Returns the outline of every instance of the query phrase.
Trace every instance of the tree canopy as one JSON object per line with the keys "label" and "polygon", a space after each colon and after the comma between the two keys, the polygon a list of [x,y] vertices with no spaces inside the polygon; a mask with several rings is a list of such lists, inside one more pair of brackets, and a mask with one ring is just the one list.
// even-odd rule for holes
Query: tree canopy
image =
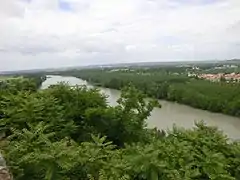
{"label": "tree canopy", "polygon": [[120,89],[131,84],[148,96],[159,99],[164,99],[170,101],[174,101],[194,107],[209,111],[222,113],[240,117],[240,83],[228,83],[223,81],[219,82],[211,82],[204,80],[194,78],[187,77],[187,73],[182,73],[182,68],[177,68],[173,69],[146,69],[124,70],[113,71],[108,69],[98,70],[100,69],[83,70],[79,70],[68,72],[62,72],[60,73],[70,75],[81,78],[90,82],[98,86],[102,86],[115,89]]}
{"label": "tree canopy", "polygon": [[[33,82],[31,79],[25,79],[18,82],[20,86],[14,86],[15,81],[10,83],[12,85],[5,88],[1,88],[0,99],[0,121],[1,133],[5,135],[1,140],[1,151],[11,172],[16,180],[78,180],[82,179],[97,180],[114,180],[118,179],[127,180],[183,180],[191,179],[236,180],[240,179],[240,142],[232,142],[215,127],[208,127],[202,122],[196,123],[195,129],[181,129],[174,126],[173,130],[166,132],[159,130],[146,128],[146,119],[157,104],[154,100],[148,102],[144,101],[145,95],[132,86],[124,88],[117,106],[112,107],[107,104],[106,97],[96,89],[89,89],[83,86],[69,87],[65,84],[54,85],[45,90],[33,90],[26,87]],[[14,88],[9,91],[9,87]]]}

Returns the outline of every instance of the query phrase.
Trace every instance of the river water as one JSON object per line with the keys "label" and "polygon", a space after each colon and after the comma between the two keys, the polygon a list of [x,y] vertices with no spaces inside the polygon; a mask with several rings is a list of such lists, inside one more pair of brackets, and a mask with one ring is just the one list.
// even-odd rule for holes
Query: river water
{"label": "river water", "polygon": [[[229,138],[236,139],[240,139],[240,118],[230,116],[217,113],[213,113],[183,105],[177,103],[161,100],[159,101],[163,108],[155,108],[150,116],[147,121],[149,128],[157,127],[159,129],[165,129],[163,130],[171,129],[175,123],[179,127],[190,128],[194,127],[195,121],[203,120],[206,124],[212,126],[216,126],[226,134]],[[52,85],[56,84],[60,82],[67,82],[70,86],[79,85],[86,85],[89,87],[94,87],[84,81],[78,78],[72,77],[52,76],[48,76],[47,80],[42,84],[42,89],[45,89]],[[109,104],[113,106],[117,104],[116,101],[120,96],[120,91],[112,89],[104,88],[99,88],[101,92],[107,95]]]}

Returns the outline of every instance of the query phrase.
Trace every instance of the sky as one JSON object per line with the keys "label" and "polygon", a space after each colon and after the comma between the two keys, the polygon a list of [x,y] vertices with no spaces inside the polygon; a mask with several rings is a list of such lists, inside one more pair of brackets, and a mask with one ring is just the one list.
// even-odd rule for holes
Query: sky
{"label": "sky", "polygon": [[56,67],[79,66],[114,63],[168,61],[230,59],[240,57],[240,0],[0,0],[0,71]]}

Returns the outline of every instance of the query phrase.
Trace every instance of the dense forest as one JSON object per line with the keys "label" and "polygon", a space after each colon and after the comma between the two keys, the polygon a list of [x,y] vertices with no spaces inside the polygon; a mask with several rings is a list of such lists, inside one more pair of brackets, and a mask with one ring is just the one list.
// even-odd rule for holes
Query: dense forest
{"label": "dense forest", "polygon": [[25,74],[25,75],[18,76],[20,75],[3,76],[2,78],[3,80],[0,79],[0,90],[8,91],[12,93],[14,92],[26,90],[31,91],[37,91],[40,87],[42,84],[42,82],[46,80],[46,76],[45,75],[33,74]]}
{"label": "dense forest", "polygon": [[218,82],[211,82],[194,78],[189,78],[184,72],[183,68],[177,68],[173,69],[169,68],[164,70],[155,68],[156,69],[138,69],[125,71],[101,70],[86,70],[66,72],[62,73],[64,75],[70,75],[81,78],[90,82],[98,86],[102,86],[116,89],[120,89],[130,84],[134,85],[138,89],[140,90],[148,96],[153,97],[159,99],[163,99],[189,105],[193,107],[214,112],[218,112],[231,115],[240,117],[240,83],[232,84],[234,83]]}
{"label": "dense forest", "polygon": [[[6,86],[0,86],[0,128],[2,136],[0,143],[2,153],[15,180],[95,180],[115,180],[119,179],[126,180],[186,180],[190,179],[201,180],[240,180],[240,143],[230,141],[217,128],[205,126],[202,122],[196,123],[196,127],[190,130],[180,129],[176,127],[166,132],[155,129],[146,129],[146,120],[155,106],[159,106],[156,101],[145,102],[145,95],[135,88],[131,86],[122,89],[122,93],[117,106],[111,107],[107,104],[105,96],[99,93],[98,89],[92,89],[82,86],[71,88],[64,84],[54,85],[45,90],[38,90],[38,80],[25,78],[16,80],[9,80]],[[180,78],[175,80],[174,85],[184,80]],[[103,74],[99,77],[103,78]]]}

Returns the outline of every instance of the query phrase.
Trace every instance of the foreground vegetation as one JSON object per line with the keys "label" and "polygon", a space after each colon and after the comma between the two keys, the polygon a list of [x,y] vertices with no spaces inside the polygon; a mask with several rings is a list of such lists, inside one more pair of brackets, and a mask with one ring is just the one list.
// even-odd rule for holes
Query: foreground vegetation
{"label": "foreground vegetation", "polygon": [[211,111],[214,112],[218,112],[231,115],[240,117],[240,83],[236,84],[232,84],[224,82],[211,82],[198,79],[194,78],[189,78],[184,72],[183,68],[153,69],[138,69],[126,71],[112,71],[108,69],[104,70],[88,70],[74,71],[62,73],[64,75],[70,75],[81,78],[88,81],[93,84],[110,88],[120,89],[130,84],[132,84],[147,95],[155,98],[168,100],[192,106],[193,107]]}
{"label": "foreground vegetation", "polygon": [[25,79],[18,82],[14,81],[10,82],[11,86],[1,87],[0,92],[0,111],[1,133],[5,134],[1,142],[1,149],[15,180],[78,180],[83,179],[96,180],[115,179],[158,180],[183,180],[191,179],[236,180],[240,179],[240,144],[236,142],[231,142],[219,131],[213,127],[208,127],[199,122],[194,129],[190,130],[179,129],[175,126],[172,131],[167,132],[147,129],[145,121],[154,107],[158,105],[155,101],[145,102],[143,94],[133,87],[124,88],[121,96],[116,107],[109,107],[104,96],[97,90],[84,87],[71,88],[63,84],[52,86],[48,89],[37,91],[36,81]]}

